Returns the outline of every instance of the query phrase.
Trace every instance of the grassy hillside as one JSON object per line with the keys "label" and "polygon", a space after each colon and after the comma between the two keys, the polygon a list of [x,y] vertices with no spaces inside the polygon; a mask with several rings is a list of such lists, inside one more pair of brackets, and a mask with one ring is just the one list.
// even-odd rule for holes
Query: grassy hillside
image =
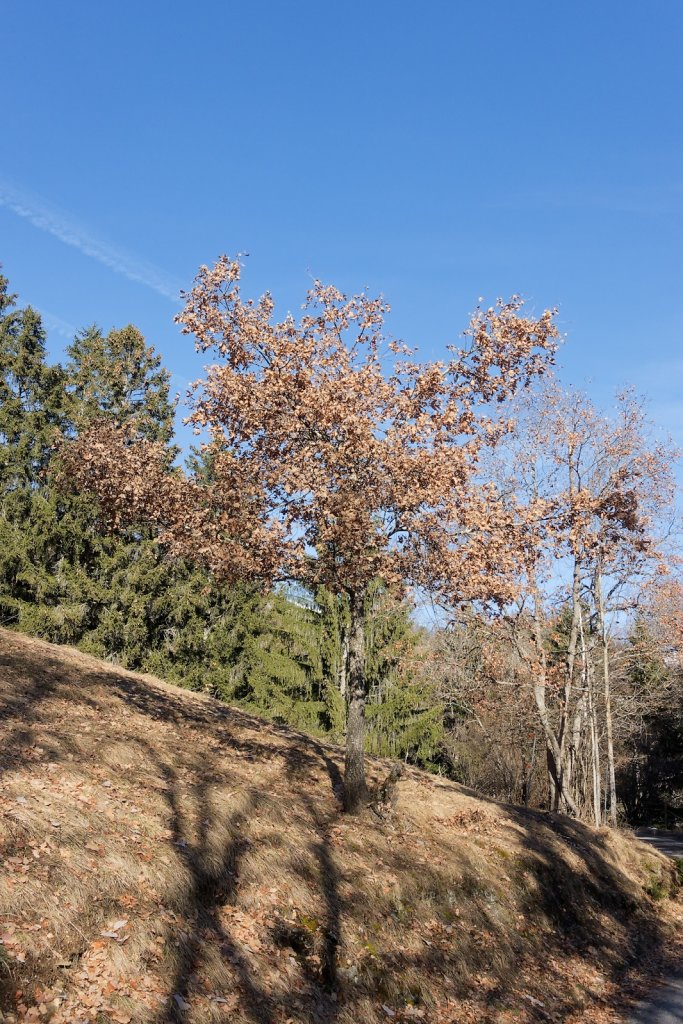
{"label": "grassy hillside", "polygon": [[[110,1022],[240,1022],[334,1024],[382,1021],[466,1022],[603,1021],[620,1019],[613,1010],[628,965],[643,971],[671,950],[676,904],[664,897],[673,886],[673,865],[628,837],[480,799],[462,787],[410,770],[396,787],[395,807],[354,819],[340,813],[340,750],[262,722],[212,700],[99,662],[76,652],[0,630],[1,773],[0,1006],[5,1019]],[[373,760],[370,773],[377,782],[387,775],[388,763]]]}

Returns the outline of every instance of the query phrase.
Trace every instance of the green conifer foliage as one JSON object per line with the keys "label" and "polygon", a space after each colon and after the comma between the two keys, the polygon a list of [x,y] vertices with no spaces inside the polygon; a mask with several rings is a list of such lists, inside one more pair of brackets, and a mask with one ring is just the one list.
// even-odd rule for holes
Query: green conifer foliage
{"label": "green conifer foliage", "polygon": [[232,703],[238,703],[249,695],[249,688],[246,679],[248,668],[248,628],[260,597],[253,589],[245,586],[222,590],[215,587],[211,580],[193,567],[177,565],[174,572],[174,583],[154,603],[156,627],[153,647],[148,651],[141,664],[144,670],[196,690],[200,690]]}
{"label": "green conifer foliage", "polygon": [[646,620],[638,616],[628,638],[628,668],[627,679],[635,699],[634,706],[646,709],[634,722],[619,768],[619,792],[630,822],[634,824],[655,824],[668,829],[683,821],[683,681],[681,667],[675,659],[667,665],[661,651],[661,643],[653,636]]}
{"label": "green conifer foliage", "polygon": [[[57,495],[56,521],[64,522],[81,543],[67,547],[71,576],[80,586],[80,607],[87,609],[79,642],[83,648],[131,668],[141,668],[147,655],[160,643],[159,605],[176,584],[179,567],[165,563],[149,528],[133,528],[112,537],[103,531],[94,502],[84,502],[82,495]],[[133,423],[140,437],[168,444],[169,464],[178,451],[172,446],[174,407],[169,394],[170,375],[162,368],[160,357],[134,325],[105,334],[96,325],[81,331],[67,349],[66,394],[70,433],[77,434],[99,419],[110,419],[120,425]]]}
{"label": "green conifer foliage", "polygon": [[[154,349],[132,325],[105,334],[95,325],[80,332],[67,350],[67,367],[48,365],[41,319],[31,307],[18,308],[5,278],[0,276],[0,622],[53,641],[76,644],[86,651],[129,668],[150,672],[309,732],[341,739],[346,724],[345,684],[350,616],[347,601],[322,589],[316,595],[280,590],[264,595],[247,585],[226,589],[218,587],[203,570],[166,558],[150,528],[132,528],[112,536],[99,518],[97,503],[89,496],[66,493],[54,485],[56,467],[55,444],[59,433],[74,437],[98,419],[110,419],[120,425],[133,423],[140,436],[167,444],[170,464],[178,452],[172,445],[174,409],[169,392],[169,377]],[[419,633],[411,622],[409,609],[378,588],[372,590],[368,634],[370,699],[368,750],[427,762],[440,741],[441,710],[412,664]],[[211,466],[200,449],[191,456],[196,472],[211,476]]]}
{"label": "green conifer foliage", "polygon": [[79,433],[97,419],[110,419],[120,425],[134,422],[139,435],[148,440],[170,443],[173,435],[174,406],[170,399],[170,374],[161,366],[161,359],[152,346],[148,346],[139,330],[132,325],[105,334],[94,324],[79,333],[67,350],[69,360],[66,368],[73,430]]}
{"label": "green conifer foliage", "polygon": [[43,494],[49,462],[58,432],[64,423],[64,377],[60,367],[49,367],[46,361],[45,335],[39,314],[30,307],[16,308],[16,297],[8,292],[8,280],[0,274],[0,622],[6,625],[19,625],[24,607],[32,604],[38,591],[48,589],[50,584],[45,568],[34,557],[34,551],[43,544],[44,538],[37,532],[44,524]]}
{"label": "green conifer foliage", "polygon": [[[131,669],[140,669],[148,652],[159,643],[159,603],[175,583],[176,565],[165,564],[150,528],[133,528],[114,538],[103,533],[94,503],[84,504],[81,496],[61,495],[57,518],[68,523],[81,542],[80,550],[70,549],[72,570],[82,585],[82,602],[88,610],[80,645],[99,655],[113,659]],[[79,433],[97,419],[111,419],[120,425],[134,423],[139,436],[167,443],[170,463],[177,452],[171,445],[174,409],[169,393],[170,374],[161,367],[161,357],[132,325],[105,335],[94,325],[79,333],[67,350],[67,395],[71,433]]]}
{"label": "green conifer foliage", "polygon": [[346,705],[345,696],[348,655],[348,640],[350,625],[350,611],[347,600],[320,586],[315,594],[315,602],[320,611],[319,643],[323,674],[326,684],[326,701],[329,709],[330,731],[340,742],[344,736],[346,720]]}
{"label": "green conifer foliage", "polygon": [[436,758],[443,739],[444,706],[437,700],[432,682],[420,670],[420,644],[424,637],[411,619],[411,608],[407,602],[399,601],[380,587],[375,587],[368,598],[372,605],[367,621],[368,678],[369,686],[367,744],[368,751],[377,755],[398,757],[427,767]]}
{"label": "green conifer foliage", "polygon": [[[435,695],[433,685],[420,670],[419,650],[422,634],[412,621],[410,604],[398,600],[377,584],[369,593],[366,620],[367,677],[369,692],[366,714],[367,721],[366,748],[372,754],[405,758],[428,767],[437,756],[444,736],[444,708]],[[331,731],[340,738],[343,734],[345,709],[344,694],[346,671],[347,641],[350,618],[348,604],[321,588],[316,594],[316,602],[321,611],[319,638],[324,676],[328,683],[327,699]]]}
{"label": "green conifer foliage", "polygon": [[31,308],[17,309],[14,296],[8,294],[6,278],[0,279],[0,484],[3,490],[0,523],[0,618],[4,623],[56,642],[82,643],[104,656],[137,668],[155,641],[155,605],[160,593],[173,586],[175,568],[162,563],[150,530],[131,530],[117,538],[101,532],[97,505],[90,497],[59,492],[53,485],[54,448],[58,433],[74,435],[97,419],[111,418],[120,424],[134,422],[141,437],[169,443],[169,463],[177,451],[171,447],[174,409],[169,396],[169,374],[161,368],[160,358],[132,325],[103,335],[95,326],[80,333],[69,347],[67,370],[46,364],[44,331],[38,315]]}
{"label": "green conifer foliage", "polygon": [[256,604],[248,624],[246,649],[247,669],[245,681],[247,688],[243,701],[246,705],[295,727],[315,732],[329,731],[330,719],[320,649],[320,632],[319,613],[284,593],[276,592]]}
{"label": "green conifer foliage", "polygon": [[8,280],[0,274],[0,486],[4,495],[32,490],[39,485],[47,467],[56,438],[56,432],[64,423],[64,406],[63,399],[64,377],[60,367],[49,367],[46,361],[45,334],[39,314],[30,307],[16,309],[16,297],[7,292]]}

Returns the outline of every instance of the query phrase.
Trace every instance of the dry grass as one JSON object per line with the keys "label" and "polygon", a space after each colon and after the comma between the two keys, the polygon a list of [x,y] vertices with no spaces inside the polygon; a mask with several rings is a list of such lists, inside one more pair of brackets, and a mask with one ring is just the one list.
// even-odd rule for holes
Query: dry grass
{"label": "dry grass", "polygon": [[[416,1020],[435,1022],[616,1021],[615,1001],[628,966],[655,963],[669,946],[675,904],[647,896],[672,888],[670,863],[628,837],[590,829],[573,821],[486,802],[453,784],[411,770],[398,785],[398,803],[390,816],[353,819],[339,813],[341,751],[148,677],[136,676],[74,652],[0,630],[0,702],[4,705],[0,762],[0,852],[4,866],[0,892],[0,1005],[5,1020],[132,1022],[300,1022],[324,1024]],[[387,764],[371,762],[376,781],[386,775]]]}

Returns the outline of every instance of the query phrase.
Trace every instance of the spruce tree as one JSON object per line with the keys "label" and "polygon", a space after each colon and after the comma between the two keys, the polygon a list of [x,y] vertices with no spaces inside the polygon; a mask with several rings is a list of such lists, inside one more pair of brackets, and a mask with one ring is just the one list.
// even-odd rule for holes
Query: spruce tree
{"label": "spruce tree", "polygon": [[174,407],[170,397],[170,373],[161,366],[161,358],[136,327],[129,325],[105,334],[94,324],[79,333],[67,349],[68,361],[66,369],[70,399],[70,416],[74,433],[80,433],[97,420],[107,419],[119,425],[133,423],[140,438],[170,444],[173,434]]}
{"label": "spruce tree", "polygon": [[46,364],[45,335],[38,315],[30,308],[18,309],[3,277],[0,281],[0,483],[2,487],[2,520],[0,524],[0,613],[4,623],[56,642],[78,643],[132,667],[139,667],[161,630],[153,612],[155,601],[174,584],[174,572],[162,565],[151,530],[133,527],[117,538],[103,531],[96,502],[90,496],[65,493],[54,486],[54,451],[58,433],[75,436],[98,420],[107,419],[120,424],[134,423],[138,436],[167,443],[170,463],[177,452],[171,445],[174,409],[169,394],[169,375],[161,366],[161,359],[133,325],[104,334],[94,326],[81,332],[67,350],[67,369]]}
{"label": "spruce tree", "polygon": [[368,653],[367,669],[369,686],[366,746],[369,752],[384,756],[398,757],[426,767],[435,762],[444,738],[444,711],[442,703],[437,699],[432,682],[421,669],[422,632],[412,619],[412,606],[406,601],[399,601],[377,582],[367,597],[370,604],[366,618],[366,649]]}
{"label": "spruce tree", "polygon": [[[152,530],[135,526],[113,537],[100,521],[96,504],[80,496],[53,492],[55,521],[67,524],[70,532],[81,544],[67,546],[73,578],[78,578],[82,587],[80,606],[86,610],[82,634],[78,640],[84,649],[137,669],[158,640],[159,624],[154,604],[175,584],[176,569],[163,564]],[[169,394],[170,375],[161,365],[161,358],[133,324],[105,334],[95,324],[79,333],[67,350],[66,381],[66,404],[68,411],[68,434],[79,435],[95,422],[108,419],[118,425],[133,424],[138,437],[167,444],[169,464],[178,450],[172,446],[174,407]]]}
{"label": "spruce tree", "polygon": [[58,431],[64,420],[63,386],[64,376],[61,367],[49,367],[46,360],[46,341],[40,315],[30,307],[16,309],[16,297],[8,292],[8,280],[0,274],[0,485],[3,495],[37,487],[42,481]]}
{"label": "spruce tree", "polygon": [[60,367],[47,365],[45,335],[39,314],[29,306],[22,309],[16,306],[16,296],[9,293],[7,279],[0,274],[0,621],[7,625],[20,624],[23,610],[34,602],[36,593],[50,586],[49,572],[36,556],[36,551],[43,546],[45,521],[43,506],[48,467],[58,432],[64,424],[64,375]]}
{"label": "spruce tree", "polygon": [[255,710],[293,726],[313,732],[327,732],[330,726],[321,656],[319,612],[287,592],[274,592],[252,604],[251,615],[247,623],[246,670],[244,682],[248,691],[243,695],[243,703]]}
{"label": "spruce tree", "polygon": [[[428,767],[436,760],[444,737],[444,710],[434,691],[433,685],[420,670],[419,648],[422,637],[420,629],[412,621],[410,603],[396,599],[377,580],[366,597],[365,623],[368,693],[366,747],[368,752],[384,756],[400,757]],[[324,674],[328,684],[325,691],[325,701],[331,729],[338,736],[343,735],[344,727],[350,612],[347,601],[320,587],[316,594],[316,603],[321,612],[319,639]]]}

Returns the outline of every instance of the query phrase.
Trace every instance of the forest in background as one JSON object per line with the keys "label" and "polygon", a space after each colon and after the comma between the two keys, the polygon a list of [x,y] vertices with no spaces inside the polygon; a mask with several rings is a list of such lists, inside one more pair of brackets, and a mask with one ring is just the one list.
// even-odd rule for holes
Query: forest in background
{"label": "forest in background", "polygon": [[[515,494],[529,503],[544,501],[553,514],[536,520],[529,542],[541,557],[516,568],[515,599],[495,614],[475,601],[442,611],[440,626],[424,627],[414,607],[426,594],[400,595],[379,581],[364,594],[368,753],[396,757],[448,776],[494,798],[564,811],[599,824],[610,820],[671,825],[683,819],[683,601],[677,579],[673,464],[677,454],[656,439],[638,398],[626,393],[608,419],[584,397],[549,380],[514,403],[514,425],[478,469],[503,494]],[[341,741],[345,731],[350,629],[349,604],[324,586],[263,589],[254,584],[221,585],[194,561],[165,558],[154,527],[142,522],[111,530],[94,496],[66,488],[60,476],[58,438],[79,438],[95,424],[133,425],[137,435],[166,449],[169,470],[181,455],[174,443],[170,375],[155,352],[133,325],[105,333],[95,326],[83,329],[68,347],[63,364],[49,363],[40,315],[17,301],[4,277],[0,284],[0,623],[199,690],[296,728]],[[199,448],[186,460],[195,477],[211,479],[212,458]],[[586,515],[576,515],[585,497]]]}

